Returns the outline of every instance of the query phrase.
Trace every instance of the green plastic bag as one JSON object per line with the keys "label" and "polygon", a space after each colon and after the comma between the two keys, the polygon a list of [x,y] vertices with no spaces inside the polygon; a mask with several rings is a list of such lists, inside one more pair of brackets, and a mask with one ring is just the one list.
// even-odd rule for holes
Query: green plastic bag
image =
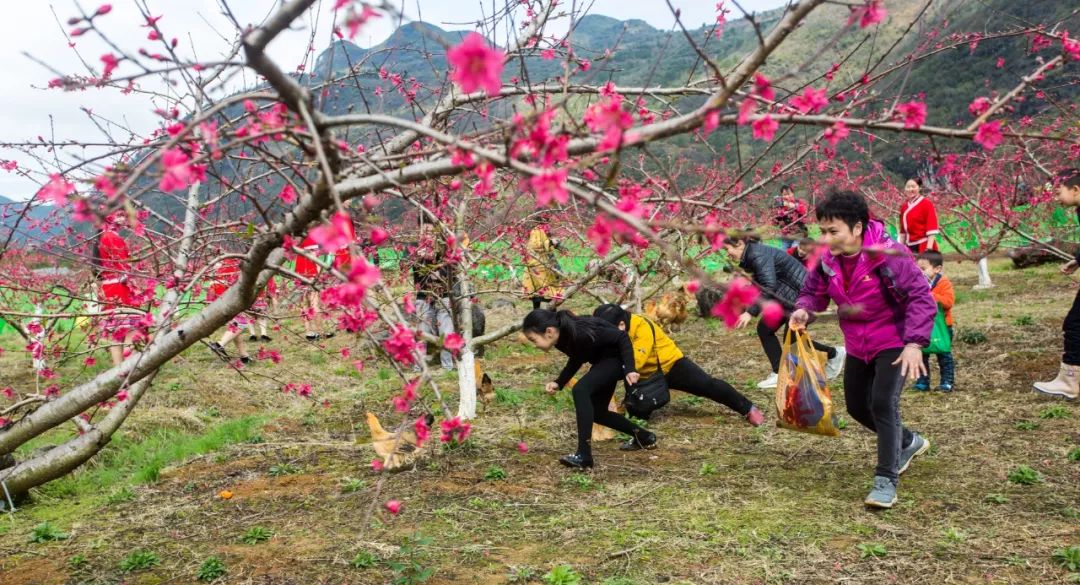
{"label": "green plastic bag", "polygon": [[929,345],[923,351],[924,353],[933,354],[951,353],[952,349],[952,339],[946,322],[944,310],[939,306],[935,317]]}

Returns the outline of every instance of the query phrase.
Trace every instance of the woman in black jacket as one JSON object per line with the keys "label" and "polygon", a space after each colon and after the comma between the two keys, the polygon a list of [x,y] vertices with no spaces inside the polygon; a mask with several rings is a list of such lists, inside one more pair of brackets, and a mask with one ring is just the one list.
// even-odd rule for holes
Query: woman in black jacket
{"label": "woman in black jacket", "polygon": [[544,309],[534,309],[523,320],[523,333],[530,342],[543,351],[549,351],[553,347],[568,356],[568,362],[554,381],[546,384],[545,391],[552,395],[564,387],[586,361],[591,364],[590,370],[576,382],[572,391],[575,407],[578,443],[577,453],[560,458],[561,464],[576,468],[592,467],[591,436],[593,422],[629,435],[644,448],[654,448],[658,440],[653,433],[634,424],[621,415],[608,410],[608,405],[615,391],[617,382],[622,378],[630,385],[638,383],[639,375],[636,371],[632,345],[628,335],[606,321],[592,317],[577,317],[564,310],[556,312]]}
{"label": "woman in black jacket", "polygon": [[[782,318],[770,325],[763,319],[759,321],[757,331],[760,341],[772,368],[772,374],[756,386],[762,389],[776,388],[782,352],[781,344],[776,335],[781,326],[785,326],[806,278],[806,269],[803,264],[782,250],[765,245],[750,237],[736,236],[727,238],[724,243],[727,253],[744,270],[752,274],[753,281],[761,291],[763,298],[778,302],[785,309]],[[839,375],[843,367],[847,351],[842,347],[837,348],[814,342],[814,348],[827,354],[828,360],[825,369],[828,378],[832,379]],[[752,306],[740,316],[735,328],[745,328],[753,318],[760,315],[760,303]]]}

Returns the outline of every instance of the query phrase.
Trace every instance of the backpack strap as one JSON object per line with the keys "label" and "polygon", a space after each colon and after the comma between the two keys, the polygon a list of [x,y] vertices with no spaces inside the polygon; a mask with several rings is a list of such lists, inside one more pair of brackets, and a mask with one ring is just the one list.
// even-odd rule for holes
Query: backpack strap
{"label": "backpack strap", "polygon": [[905,304],[908,296],[906,292],[902,290],[897,286],[895,273],[885,262],[875,269],[884,290],[886,298],[894,305],[894,308]]}

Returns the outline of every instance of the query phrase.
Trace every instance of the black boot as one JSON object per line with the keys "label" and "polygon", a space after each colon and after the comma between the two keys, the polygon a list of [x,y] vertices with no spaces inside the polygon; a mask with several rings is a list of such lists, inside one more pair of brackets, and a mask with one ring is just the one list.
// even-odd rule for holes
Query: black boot
{"label": "black boot", "polygon": [[593,468],[593,461],[591,456],[586,457],[578,453],[564,456],[559,459],[559,462],[565,466],[578,469]]}
{"label": "black boot", "polygon": [[650,450],[656,448],[658,439],[655,434],[647,430],[639,428],[630,439],[620,445],[619,449],[625,451],[632,451],[644,449]]}

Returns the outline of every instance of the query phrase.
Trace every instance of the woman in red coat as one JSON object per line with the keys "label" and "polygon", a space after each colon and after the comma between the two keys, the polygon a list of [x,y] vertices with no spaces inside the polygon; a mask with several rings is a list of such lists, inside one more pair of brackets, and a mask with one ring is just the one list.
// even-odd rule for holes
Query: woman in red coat
{"label": "woman in red coat", "polygon": [[[243,342],[241,333],[242,328],[250,326],[255,320],[247,312],[241,312],[233,318],[226,331],[218,342],[209,342],[210,349],[217,355],[227,362],[231,359],[225,348],[230,342],[234,343],[239,355],[239,360],[244,364],[249,363],[251,359]],[[215,273],[214,281],[210,287],[207,296],[207,301],[214,301],[225,293],[239,278],[241,270],[241,258],[230,257],[224,259],[219,263]]]}
{"label": "woman in red coat", "polygon": [[930,250],[938,250],[937,239],[939,228],[936,209],[932,202],[921,193],[922,185],[921,180],[917,178],[911,178],[906,181],[904,190],[906,198],[900,209],[900,216],[899,227],[901,243],[908,247],[913,254],[918,254]]}
{"label": "woman in red coat", "polygon": [[126,347],[131,345],[138,333],[133,326],[133,322],[138,320],[138,316],[128,313],[116,313],[117,309],[130,307],[132,303],[132,292],[129,284],[130,262],[130,255],[127,243],[118,232],[125,224],[126,215],[118,213],[109,218],[94,248],[92,262],[94,266],[98,286],[97,297],[103,306],[103,312],[111,314],[102,323],[102,330],[108,332],[113,342],[108,349],[114,366],[118,366],[123,360]]}
{"label": "woman in red coat", "polygon": [[[304,292],[305,321],[305,338],[310,341],[318,340],[322,336],[321,332],[323,328],[323,317],[318,292],[313,286]],[[295,269],[298,275],[310,280],[314,284],[320,273],[320,266],[314,261],[303,255],[297,254]],[[319,253],[319,247],[311,236],[307,235],[298,247],[306,253],[317,257]],[[326,333],[326,337],[331,337],[333,333]]]}

